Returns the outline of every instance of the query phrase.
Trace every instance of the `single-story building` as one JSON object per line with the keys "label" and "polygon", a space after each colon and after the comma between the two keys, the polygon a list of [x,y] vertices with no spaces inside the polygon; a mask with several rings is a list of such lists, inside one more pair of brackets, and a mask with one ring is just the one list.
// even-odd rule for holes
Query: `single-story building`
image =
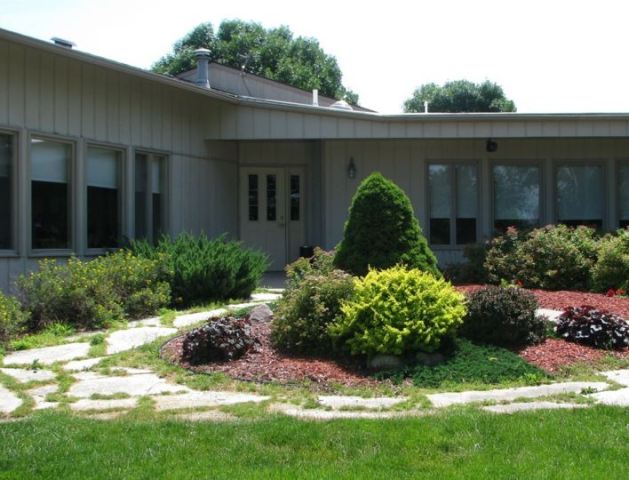
{"label": "single-story building", "polygon": [[464,244],[481,241],[510,225],[540,225],[557,222],[594,225],[604,231],[629,225],[629,114],[528,114],[514,113],[444,114],[431,113],[384,115],[329,99],[219,65],[207,65],[207,57],[199,51],[199,68],[175,78],[157,74],[78,51],[63,42],[49,43],[0,29],[0,289],[7,290],[19,274],[34,268],[41,257],[93,256],[117,247],[127,238],[155,238],[161,233],[228,234],[269,253],[275,271],[298,256],[301,244],[333,248],[341,239],[349,203],[361,179],[376,169],[395,181],[410,197],[423,230],[442,264],[459,260]]}

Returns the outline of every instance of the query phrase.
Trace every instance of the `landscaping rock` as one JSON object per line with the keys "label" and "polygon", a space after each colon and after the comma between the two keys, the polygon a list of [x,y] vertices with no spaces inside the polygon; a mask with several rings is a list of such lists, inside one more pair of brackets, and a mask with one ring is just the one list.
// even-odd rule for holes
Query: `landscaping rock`
{"label": "landscaping rock", "polygon": [[368,361],[368,367],[372,369],[392,369],[400,367],[402,364],[401,358],[393,355],[376,355]]}
{"label": "landscaping rock", "polygon": [[93,372],[82,372],[73,376],[79,381],[71,386],[67,395],[82,398],[87,398],[95,394],[100,395],[112,395],[118,393],[123,393],[133,396],[156,395],[167,393],[185,392],[190,391],[187,387],[179,385],[174,385],[167,382],[153,373],[122,376],[105,376],[97,374]]}
{"label": "landscaping rock", "polygon": [[70,404],[70,408],[75,411],[105,410],[131,409],[136,407],[138,399],[136,398],[126,398],[122,399],[102,399],[96,400],[86,399],[82,399],[76,402]]}
{"label": "landscaping rock", "polygon": [[93,358],[82,360],[73,361],[69,362],[63,366],[64,370],[72,372],[77,372],[81,371],[88,370],[102,361],[106,357],[97,357]]}
{"label": "landscaping rock", "polygon": [[567,409],[584,408],[588,406],[587,404],[562,403],[543,401],[538,402],[516,403],[481,407],[483,410],[495,413],[506,414],[510,414],[523,411],[531,411],[545,409]]}
{"label": "landscaping rock", "polygon": [[0,413],[7,414],[11,413],[15,410],[22,404],[22,400],[15,394],[1,385],[0,386]]}
{"label": "landscaping rock", "polygon": [[58,362],[64,362],[87,356],[90,349],[90,343],[73,343],[64,345],[40,348],[15,352],[5,357],[3,361],[4,365],[29,365],[36,361],[41,364],[48,365]]}
{"label": "landscaping rock", "polygon": [[589,395],[593,399],[602,404],[612,406],[618,406],[629,407],[629,388],[624,388],[619,390],[609,391],[600,392]]}
{"label": "landscaping rock", "polygon": [[446,359],[445,355],[438,353],[431,353],[419,352],[416,356],[416,360],[423,365],[428,366],[434,366],[444,362]]}
{"label": "landscaping rock", "polygon": [[181,315],[176,318],[173,323],[174,327],[180,328],[195,324],[209,320],[211,318],[215,318],[223,316],[227,313],[227,309],[223,308],[220,309]]}
{"label": "landscaping rock", "polygon": [[33,399],[35,403],[34,410],[40,410],[44,409],[55,408],[58,406],[58,402],[49,402],[45,400],[47,395],[56,393],[58,390],[58,385],[47,385],[40,387],[29,390],[27,392]]}
{"label": "landscaping rock", "polygon": [[273,313],[271,309],[265,304],[255,306],[248,315],[249,320],[252,322],[270,322],[273,318]]}
{"label": "landscaping rock", "polygon": [[114,331],[107,339],[107,354],[109,355],[132,349],[145,344],[150,343],[160,337],[171,335],[177,332],[176,328],[156,327],[139,327],[124,330]]}
{"label": "landscaping rock", "polygon": [[192,391],[188,393],[177,395],[167,395],[155,397],[155,407],[157,411],[188,408],[207,407],[214,407],[241,403],[254,402],[258,403],[269,399],[271,397],[251,394],[232,392],[206,391],[200,392],[196,391]]}
{"label": "landscaping rock", "polygon": [[541,308],[536,310],[536,316],[543,316],[547,318],[549,320],[555,323],[557,323],[558,320],[560,315],[562,314],[562,310],[558,310]]}
{"label": "landscaping rock", "polygon": [[586,389],[594,389],[598,391],[607,389],[609,384],[602,382],[566,382],[547,385],[482,391],[472,391],[432,394],[427,396],[435,407],[445,407],[453,405],[487,401],[511,401],[521,398],[532,398],[565,393],[579,393]]}
{"label": "landscaping rock", "polygon": [[395,405],[403,402],[407,400],[406,397],[396,397],[398,398],[385,397],[365,398],[354,396],[319,396],[319,402],[322,406],[334,409],[349,408],[383,409],[389,408]]}
{"label": "landscaping rock", "polygon": [[32,369],[1,368],[0,367],[0,372],[12,377],[13,378],[22,383],[47,381],[55,379],[56,375],[51,371],[48,370]]}

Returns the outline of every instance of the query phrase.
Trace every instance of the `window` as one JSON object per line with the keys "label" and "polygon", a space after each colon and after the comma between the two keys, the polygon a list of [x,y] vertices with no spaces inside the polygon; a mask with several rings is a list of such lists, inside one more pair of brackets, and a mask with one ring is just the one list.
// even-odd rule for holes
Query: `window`
{"label": "window", "polygon": [[277,214],[277,184],[276,175],[270,174],[266,176],[267,186],[267,221],[275,221]]}
{"label": "window", "polygon": [[13,245],[12,237],[13,233],[13,169],[14,147],[14,136],[0,133],[0,250],[12,249]]}
{"label": "window", "polygon": [[119,245],[120,233],[120,152],[103,148],[91,147],[87,149],[87,161],[86,170],[87,174],[88,248],[114,248]]}
{"label": "window", "polygon": [[41,139],[33,138],[31,142],[31,201],[32,249],[67,249],[71,247],[70,235],[71,227],[70,214],[71,198],[70,184],[71,178],[72,148],[70,144]]}
{"label": "window", "polygon": [[434,245],[462,245],[476,242],[477,236],[477,219],[478,201],[477,168],[473,165],[458,165],[434,164],[429,166],[430,214],[430,243]]}
{"label": "window", "polygon": [[166,174],[166,158],[160,155],[137,153],[135,157],[135,238],[145,238],[155,241],[165,232],[166,194],[167,179]]}
{"label": "window", "polygon": [[248,177],[248,201],[249,221],[258,221],[258,208],[259,204],[258,195],[258,175],[250,174]]}
{"label": "window", "polygon": [[494,228],[497,233],[503,233],[510,225],[520,229],[533,227],[540,224],[540,168],[536,166],[514,166],[498,165],[493,167],[494,221]]}
{"label": "window", "polygon": [[620,202],[619,206],[620,222],[620,227],[625,228],[629,227],[629,163],[625,164],[621,164],[619,171],[619,194]]}
{"label": "window", "polygon": [[300,179],[300,175],[290,175],[290,217],[291,221],[300,221],[300,204],[301,200]]}
{"label": "window", "polygon": [[586,225],[601,229],[603,222],[604,205],[603,188],[603,170],[601,166],[586,166],[582,165],[572,166],[565,165],[558,168],[556,181],[557,197],[557,216],[558,222],[571,226]]}

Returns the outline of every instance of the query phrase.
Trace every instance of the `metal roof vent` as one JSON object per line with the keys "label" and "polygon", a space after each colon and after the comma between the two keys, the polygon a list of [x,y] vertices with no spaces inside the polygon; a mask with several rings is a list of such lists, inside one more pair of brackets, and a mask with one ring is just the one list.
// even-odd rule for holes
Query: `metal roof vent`
{"label": "metal roof vent", "polygon": [[197,61],[197,76],[195,82],[198,86],[209,89],[210,87],[208,72],[208,65],[210,57],[210,50],[202,48],[198,48],[193,52],[195,57]]}
{"label": "metal roof vent", "polygon": [[52,37],[51,40],[55,45],[71,49],[77,45],[73,42],[59,37]]}
{"label": "metal roof vent", "polygon": [[344,100],[339,100],[330,105],[330,108],[336,108],[334,109],[353,111],[353,108]]}

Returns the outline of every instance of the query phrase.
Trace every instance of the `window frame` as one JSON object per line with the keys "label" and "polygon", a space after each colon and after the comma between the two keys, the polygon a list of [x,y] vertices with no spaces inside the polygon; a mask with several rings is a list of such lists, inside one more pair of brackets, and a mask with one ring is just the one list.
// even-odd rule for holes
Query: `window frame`
{"label": "window frame", "polygon": [[[482,231],[481,226],[482,196],[481,198],[482,182],[482,177],[481,164],[480,160],[474,159],[427,159],[425,163],[425,169],[424,173],[426,181],[425,198],[426,211],[427,211],[425,235],[431,247],[440,250],[460,250],[467,245],[479,244]],[[431,200],[430,169],[430,165],[445,165],[449,167],[454,167],[454,174],[450,175],[451,198],[450,229],[450,240],[448,244],[432,244],[430,240],[431,238]],[[477,187],[476,191],[477,203],[476,226],[476,242],[471,244],[456,244],[457,195],[457,179],[456,166],[472,166],[476,168]]]}
{"label": "window frame", "polygon": [[1,127],[0,134],[10,136],[12,140],[11,165],[11,178],[10,182],[11,186],[11,221],[10,225],[11,231],[11,244],[9,248],[4,249],[0,248],[0,257],[9,258],[13,258],[18,257],[20,252],[19,241],[19,229],[20,225],[19,204],[19,186],[20,182],[19,159],[19,150],[21,146],[20,142],[22,133],[18,130]]}
{"label": "window frame", "polygon": [[494,178],[494,167],[498,166],[517,167],[536,167],[539,171],[539,217],[537,225],[535,225],[531,228],[538,228],[546,224],[546,192],[545,171],[544,160],[517,159],[513,160],[509,159],[492,159],[489,163],[489,184],[488,188],[490,197],[489,199],[490,207],[489,223],[490,235],[492,238],[497,235],[495,226],[496,218],[496,207],[495,196],[496,192]]}
{"label": "window frame", "polygon": [[[26,161],[26,183],[27,213],[26,218],[27,224],[25,229],[26,233],[26,243],[29,257],[37,258],[44,257],[67,257],[76,255],[78,242],[76,226],[78,222],[77,205],[77,182],[79,178],[77,171],[78,162],[77,155],[79,151],[77,145],[80,139],[73,137],[30,131],[27,136]],[[33,248],[32,225],[33,221],[32,210],[32,152],[31,147],[34,138],[46,141],[65,144],[70,146],[70,160],[67,167],[69,179],[68,186],[68,208],[69,230],[68,234],[69,244],[68,248],[53,249],[55,248],[37,249]]]}
{"label": "window frame", "polygon": [[558,217],[558,190],[557,185],[559,168],[564,167],[601,167],[602,201],[601,233],[608,231],[610,225],[608,209],[609,205],[607,192],[608,190],[608,174],[607,161],[601,158],[588,160],[589,159],[562,159],[554,159],[552,171],[552,223],[557,224],[561,223]]}
{"label": "window frame", "polygon": [[621,177],[620,173],[622,168],[629,168],[629,158],[617,158],[616,165],[616,180],[615,187],[616,193],[615,197],[616,209],[616,217],[614,220],[614,225],[616,229],[621,228],[620,223],[622,219],[621,216]]}
{"label": "window frame", "polygon": [[[81,222],[83,226],[81,234],[85,248],[85,253],[90,256],[101,255],[113,250],[121,248],[126,235],[125,229],[126,219],[127,175],[127,148],[123,145],[102,142],[86,141],[84,145],[82,159],[83,159],[82,192],[82,197],[84,200],[83,218]],[[94,248],[89,248],[89,234],[88,230],[89,226],[88,186],[88,165],[89,161],[88,154],[90,148],[94,148],[114,151],[119,155],[118,182],[118,215],[119,243],[118,247]]]}
{"label": "window frame", "polygon": [[153,210],[151,185],[155,158],[163,158],[164,190],[161,194],[163,197],[162,201],[165,208],[162,209],[162,233],[166,233],[170,232],[170,224],[169,207],[171,202],[170,193],[171,164],[169,152],[140,148],[134,148],[132,152],[132,180],[130,183],[132,190],[129,195],[132,199],[132,207],[130,213],[132,219],[133,239],[140,240],[135,230],[136,222],[136,207],[135,203],[136,189],[136,168],[138,155],[145,155],[147,158],[147,182],[145,194],[147,202],[145,215],[146,217],[146,236],[143,238],[152,243],[156,241],[153,237]]}

